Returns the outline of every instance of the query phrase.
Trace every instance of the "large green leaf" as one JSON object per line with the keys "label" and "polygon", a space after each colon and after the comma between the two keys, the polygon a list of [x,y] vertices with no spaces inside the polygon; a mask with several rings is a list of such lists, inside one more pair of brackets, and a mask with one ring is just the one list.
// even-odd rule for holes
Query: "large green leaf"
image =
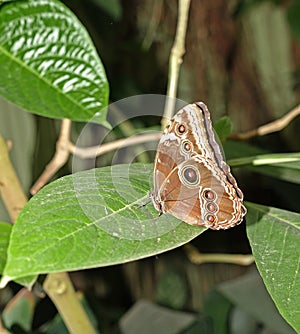
{"label": "large green leaf", "polygon": [[0,273],[1,275],[6,262],[7,256],[7,249],[9,244],[9,240],[12,227],[12,224],[3,222],[0,222]]}
{"label": "large green leaf", "polygon": [[29,201],[20,214],[13,228],[9,247],[7,264],[4,270],[4,278],[2,284],[10,280],[41,273],[75,270],[121,263],[157,254],[179,246],[191,240],[204,231],[204,228],[191,226],[181,222],[171,215],[165,214],[160,216],[149,201],[148,193],[151,183],[152,165],[134,164],[130,165],[118,165],[76,173],[72,175],[61,178],[46,186]]}
{"label": "large green leaf", "polygon": [[14,103],[34,113],[53,118],[68,118],[78,121],[89,121],[93,116],[93,122],[105,124],[106,114],[106,107],[108,100],[108,85],[104,69],[90,38],[85,29],[76,17],[61,2],[54,0],[37,0],[33,1],[19,1],[3,4],[0,8],[0,71],[1,75],[0,94]]}
{"label": "large green leaf", "polygon": [[269,292],[281,314],[297,332],[300,332],[300,311],[299,307],[300,293],[300,214],[269,207],[248,203],[247,226],[247,232],[255,260],[259,271]]}

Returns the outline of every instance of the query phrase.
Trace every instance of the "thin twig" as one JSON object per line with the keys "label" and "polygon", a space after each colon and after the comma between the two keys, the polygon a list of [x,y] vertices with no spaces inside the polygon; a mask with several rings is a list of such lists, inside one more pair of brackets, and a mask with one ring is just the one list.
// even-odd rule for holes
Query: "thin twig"
{"label": "thin twig", "polygon": [[53,176],[68,160],[70,153],[70,142],[71,120],[67,119],[63,119],[61,126],[60,136],[56,144],[56,150],[54,156],[46,167],[44,171],[35,183],[30,190],[31,194],[36,194]]}
{"label": "thin twig", "polygon": [[[136,128],[130,119],[125,118],[123,113],[121,109],[117,106],[117,103],[112,103],[109,108],[111,115],[114,119],[114,124],[118,124],[118,128],[119,128],[121,132],[123,137],[127,138],[137,134],[136,132]],[[149,159],[148,153],[143,149],[142,145],[137,145],[134,149],[134,151],[137,161],[142,162],[147,162]]]}
{"label": "thin twig", "polygon": [[283,129],[297,116],[300,115],[300,105],[298,105],[298,106],[292,109],[292,110],[282,117],[276,120],[252,130],[242,133],[233,134],[229,137],[232,139],[245,140],[258,136],[261,136],[275,132],[281,131]]}
{"label": "thin twig", "polygon": [[111,142],[104,144],[91,147],[83,148],[78,147],[73,144],[70,144],[70,152],[76,156],[87,159],[88,158],[94,158],[99,156],[103,154],[120,148],[139,144],[154,141],[159,140],[161,136],[160,132],[156,133],[150,133],[139,135],[134,136],[127,138],[121,139]]}
{"label": "thin twig", "polygon": [[167,122],[171,119],[174,112],[175,104],[175,99],[177,95],[177,91],[179,74],[180,67],[182,63],[183,56],[185,53],[185,41],[189,10],[190,4],[190,0],[179,0],[178,5],[178,20],[176,32],[175,39],[171,52],[169,64],[168,86],[167,91],[167,97],[164,111],[164,115],[162,121],[162,128],[164,128]]}
{"label": "thin twig", "polygon": [[251,265],[254,261],[253,255],[249,254],[221,254],[223,253],[206,254],[200,253],[197,248],[190,244],[186,244],[184,247],[187,256],[192,263],[199,265],[199,264],[208,263],[228,263],[245,266]]}

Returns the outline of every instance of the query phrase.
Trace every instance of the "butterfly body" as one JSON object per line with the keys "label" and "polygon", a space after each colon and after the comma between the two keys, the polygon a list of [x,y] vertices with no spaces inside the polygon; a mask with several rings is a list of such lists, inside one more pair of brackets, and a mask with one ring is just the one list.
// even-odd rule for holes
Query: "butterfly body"
{"label": "butterfly body", "polygon": [[203,226],[215,229],[226,229],[240,223],[246,213],[246,209],[242,203],[243,195],[230,171],[229,167],[224,160],[220,147],[215,138],[208,109],[204,103],[199,102],[185,106],[176,114],[166,127],[158,145],[154,170],[154,191],[152,195],[152,201],[156,209],[161,213],[169,213],[189,224]]}

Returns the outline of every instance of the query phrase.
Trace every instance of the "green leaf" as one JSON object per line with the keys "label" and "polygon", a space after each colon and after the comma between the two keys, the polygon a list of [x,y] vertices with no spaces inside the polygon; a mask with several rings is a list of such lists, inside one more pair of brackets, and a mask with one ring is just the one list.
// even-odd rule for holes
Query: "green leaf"
{"label": "green leaf", "polygon": [[226,154],[227,159],[236,159],[236,158],[252,156],[267,153],[266,151],[262,150],[262,149],[248,143],[239,141],[228,140],[224,143],[223,147]]}
{"label": "green leaf", "polygon": [[220,139],[221,143],[224,143],[226,140],[230,135],[232,131],[232,123],[229,117],[225,116],[223,117],[221,117],[214,125],[214,130],[215,130],[217,134],[219,139]]}
{"label": "green leaf", "polygon": [[248,212],[247,217],[247,231],[256,264],[266,286],[279,311],[289,324],[298,332],[300,332],[300,311],[299,307],[300,291],[300,214],[274,208],[251,203],[247,203]]}
{"label": "green leaf", "polygon": [[286,181],[298,184],[300,184],[300,155],[299,151],[294,153],[268,154],[263,154],[255,156],[243,157],[230,160],[228,162],[232,167],[245,166],[252,171],[265,175],[270,176]]}
{"label": "green leaf", "polygon": [[[239,309],[245,313],[245,318],[249,315],[249,320],[255,320],[256,323],[263,324],[267,327],[271,328],[275,333],[288,334],[292,334],[295,332],[282,317],[276,308],[273,301],[267,291],[258,272],[254,269],[241,276],[229,281],[221,283],[218,287],[218,289],[223,295],[227,297],[230,302],[234,304],[237,310]],[[241,318],[239,322],[241,323]]]}
{"label": "green leaf", "polygon": [[206,297],[204,304],[204,313],[210,317],[213,325],[213,334],[228,334],[228,323],[229,313],[232,307],[232,305],[222,294],[215,290],[212,290]]}
{"label": "green leaf", "polygon": [[151,178],[153,165],[135,164],[129,165],[118,165],[81,172],[61,178],[46,186],[29,201],[18,217],[12,232],[8,253],[8,259],[2,283],[22,277],[43,273],[76,270],[122,263],[154,255],[177,247],[191,240],[203,232],[206,228],[191,226],[181,222],[173,216],[166,214],[160,216],[149,201],[148,193],[152,180]]}
{"label": "green leaf", "polygon": [[297,184],[300,184],[300,161],[295,161],[297,162],[281,163],[265,166],[253,167],[249,168],[253,171],[261,174],[269,176],[286,181]]}
{"label": "green leaf", "polygon": [[163,273],[158,281],[155,293],[156,297],[155,300],[161,305],[169,307],[173,309],[183,309],[187,299],[188,295],[188,291],[184,277],[177,273],[172,271],[168,271]]}
{"label": "green leaf", "polygon": [[0,0],[0,5],[1,5],[6,2],[12,2],[17,0]]}
{"label": "green leaf", "polygon": [[297,152],[293,153],[285,153],[267,154],[263,154],[255,156],[251,156],[233,159],[228,161],[229,164],[233,167],[250,165],[251,166],[259,166],[279,164],[290,163],[299,162],[300,160],[300,152]]}
{"label": "green leaf", "polygon": [[290,26],[292,32],[297,39],[300,40],[300,26],[299,22],[300,18],[300,5],[299,1],[293,1],[293,2],[289,4],[287,11],[287,19]]}
{"label": "green leaf", "polygon": [[121,0],[109,0],[111,1],[103,0],[91,0],[97,5],[104,11],[112,18],[116,21],[120,20],[122,16],[122,5],[120,1]]}
{"label": "green leaf", "polygon": [[[4,222],[0,222],[0,274],[2,274],[7,260],[7,254],[10,238],[11,233],[13,225],[9,223]],[[16,280],[16,282],[31,289],[31,288],[35,281],[37,277],[35,274],[34,276],[24,277],[18,280]]]}
{"label": "green leaf", "polygon": [[30,332],[32,324],[36,302],[34,294],[26,289],[22,288],[7,305],[5,309],[2,312],[2,317],[5,327],[11,329],[14,333],[13,328],[22,328],[23,331]]}
{"label": "green leaf", "polygon": [[121,319],[119,325],[123,334],[131,334],[136,333],[151,334],[155,333],[174,334],[180,333],[193,324],[197,319],[195,315],[196,314],[171,310],[157,305],[145,300],[140,300],[134,304],[131,308]]}
{"label": "green leaf", "polygon": [[53,118],[69,118],[76,121],[88,121],[93,117],[92,121],[106,125],[106,108],[108,101],[108,84],[102,63],[88,34],[83,26],[70,10],[57,0],[36,0],[34,1],[18,1],[0,6],[0,69],[1,75],[0,94],[14,103],[33,113]]}
{"label": "green leaf", "polygon": [[7,250],[9,243],[10,236],[12,227],[12,224],[3,222],[0,222],[0,274],[2,274],[4,266],[5,266],[7,257]]}

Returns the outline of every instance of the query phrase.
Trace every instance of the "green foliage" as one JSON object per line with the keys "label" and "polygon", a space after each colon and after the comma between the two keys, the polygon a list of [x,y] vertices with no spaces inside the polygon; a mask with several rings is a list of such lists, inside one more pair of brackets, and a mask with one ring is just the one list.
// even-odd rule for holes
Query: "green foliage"
{"label": "green foliage", "polygon": [[217,288],[217,291],[223,295],[223,299],[225,296],[231,304],[230,315],[230,328],[229,333],[234,332],[236,333],[248,331],[248,333],[256,333],[255,329],[260,325],[264,325],[265,331],[273,331],[277,333],[288,334],[294,334],[294,331],[282,317],[276,308],[273,301],[268,293],[258,272],[254,267],[245,274],[229,281],[221,283]]}
{"label": "green foliage", "polygon": [[300,238],[300,214],[269,207],[249,203],[247,206],[248,210],[247,219],[247,232],[255,260],[257,266],[266,286],[276,305],[283,316],[298,332],[300,329],[300,315],[299,311],[300,289],[300,273],[299,269],[300,257],[300,248],[298,247]]}
{"label": "green foliage", "polygon": [[196,317],[194,314],[172,310],[170,310],[164,307],[156,305],[146,300],[141,300],[136,303],[122,318],[120,322],[120,327],[123,334],[141,333],[145,334],[160,333],[168,334],[193,333],[187,330],[195,321]]}
{"label": "green foliage", "polygon": [[235,142],[226,142],[225,146],[226,152],[226,156],[230,158],[227,163],[233,167],[239,167],[243,166],[252,171],[260,174],[269,176],[296,184],[300,184],[300,152],[288,153],[269,153],[265,154],[260,150],[244,143]]}
{"label": "green foliage", "polygon": [[7,248],[9,243],[10,235],[12,227],[12,224],[7,223],[3,222],[0,222],[0,273],[2,273],[7,259]]}
{"label": "green foliage", "polygon": [[122,16],[122,7],[120,1],[121,0],[109,0],[111,1],[103,0],[91,0],[97,5],[104,11],[112,18],[116,21],[120,20]]}
{"label": "green foliage", "polygon": [[281,0],[238,0],[235,5],[234,9],[233,10],[233,16],[236,18],[240,16],[245,14],[254,7],[261,4],[265,2],[273,3],[274,5],[278,5],[283,1]]}
{"label": "green foliage", "polygon": [[300,41],[300,2],[298,1],[293,1],[289,6],[287,12],[287,18],[292,32],[296,38]]}
{"label": "green foliage", "polygon": [[222,295],[218,292],[213,290],[208,295],[205,301],[204,306],[204,310],[205,314],[209,316],[212,321],[213,331],[214,334],[227,334],[228,331],[227,326],[229,315],[230,309],[232,308],[232,304]]}
{"label": "green foliage", "polygon": [[156,301],[160,304],[167,306],[174,309],[183,309],[187,299],[187,286],[182,276],[175,272],[167,272],[163,274],[158,283],[156,291]]}
{"label": "green foliage", "polygon": [[[18,217],[13,229],[8,250],[8,258],[4,273],[3,281],[13,280],[27,276],[43,273],[73,270],[117,264],[126,262],[161,253],[184,244],[202,233],[206,229],[188,225],[167,214],[159,216],[153,205],[149,203],[148,193],[149,189],[149,176],[152,170],[152,165],[137,164],[127,165],[123,164],[77,173],[57,180],[46,186],[29,201]],[[145,202],[150,204],[142,206]]]}
{"label": "green foliage", "polygon": [[229,117],[225,116],[221,118],[214,124],[214,130],[215,130],[217,134],[219,139],[220,139],[221,143],[224,143],[226,140],[230,135],[232,131],[232,123]]}
{"label": "green foliage", "polygon": [[30,332],[32,327],[32,322],[34,314],[34,308],[36,303],[34,295],[29,291],[23,288],[14,298],[12,302],[6,308],[2,313],[2,319],[5,326],[13,332],[17,328],[25,332]]}
{"label": "green foliage", "polygon": [[1,75],[0,94],[7,99],[29,111],[37,114],[53,118],[69,118],[76,121],[91,121],[108,126],[106,119],[106,108],[108,100],[108,84],[103,66],[88,34],[77,18],[61,2],[54,0],[44,1],[38,0],[36,1],[19,1],[5,4],[0,7],[0,61]]}

